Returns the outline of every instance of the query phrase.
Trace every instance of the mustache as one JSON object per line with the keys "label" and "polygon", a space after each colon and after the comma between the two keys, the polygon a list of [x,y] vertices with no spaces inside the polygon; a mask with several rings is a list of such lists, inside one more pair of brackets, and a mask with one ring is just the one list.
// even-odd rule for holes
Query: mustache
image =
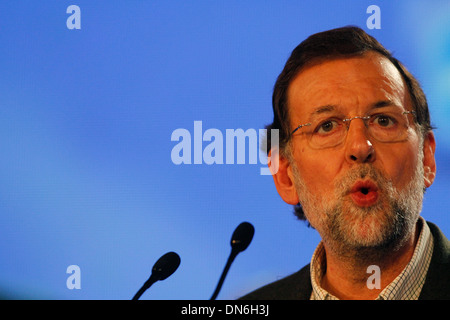
{"label": "mustache", "polygon": [[338,197],[342,197],[347,195],[351,193],[351,189],[358,180],[370,180],[377,185],[379,191],[382,192],[386,190],[387,188],[391,188],[392,184],[386,177],[386,174],[381,170],[376,168],[371,164],[361,164],[351,169],[342,177],[335,181],[335,188]]}

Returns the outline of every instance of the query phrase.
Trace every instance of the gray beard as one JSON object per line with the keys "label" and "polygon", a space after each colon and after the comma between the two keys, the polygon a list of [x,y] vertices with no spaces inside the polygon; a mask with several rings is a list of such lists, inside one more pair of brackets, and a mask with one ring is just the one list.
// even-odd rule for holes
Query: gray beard
{"label": "gray beard", "polygon": [[[422,160],[419,156],[417,169],[409,184],[402,190],[397,190],[385,176],[370,164],[362,164],[352,170],[342,179],[335,183],[335,197],[333,202],[327,201],[311,194],[303,183],[294,164],[294,170],[295,183],[300,201],[309,223],[318,231],[327,247],[340,257],[347,259],[352,259],[353,263],[365,265],[370,262],[383,260],[386,255],[400,249],[411,236],[413,232],[422,207],[424,189]],[[367,208],[356,206],[347,196],[351,187],[357,179],[371,178],[378,186],[380,195],[379,201],[373,206]],[[424,155],[421,151],[418,155]],[[362,228],[366,231],[361,233]]]}

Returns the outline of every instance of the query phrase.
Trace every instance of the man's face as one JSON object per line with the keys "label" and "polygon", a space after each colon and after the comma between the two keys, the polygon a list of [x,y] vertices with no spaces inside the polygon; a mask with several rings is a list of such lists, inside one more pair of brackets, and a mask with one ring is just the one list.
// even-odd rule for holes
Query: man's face
{"label": "man's face", "polygon": [[[427,170],[431,157],[433,162],[432,169],[434,178],[434,140],[431,135],[424,141],[414,127],[413,115],[408,115],[410,127],[404,140],[393,142],[379,142],[369,136],[367,128],[361,119],[354,119],[350,123],[346,138],[341,144],[328,148],[313,148],[308,141],[308,135],[301,132],[293,137],[291,143],[291,161],[285,172],[294,185],[298,198],[291,196],[288,202],[295,204],[296,199],[301,202],[306,216],[311,225],[317,229],[325,242],[338,243],[348,248],[378,246],[384,246],[392,242],[401,240],[411,233],[421,209],[423,189],[431,184],[430,180],[424,179],[424,158],[427,163]],[[376,53],[368,53],[361,57],[331,60],[308,67],[300,72],[291,83],[288,92],[288,104],[292,131],[298,125],[310,122],[318,112],[343,115],[347,118],[368,115],[381,105],[404,112],[412,110],[409,94],[401,76],[389,60]],[[425,142],[427,152],[432,149],[433,155],[424,157],[423,147]],[[430,138],[432,146],[430,150]]]}

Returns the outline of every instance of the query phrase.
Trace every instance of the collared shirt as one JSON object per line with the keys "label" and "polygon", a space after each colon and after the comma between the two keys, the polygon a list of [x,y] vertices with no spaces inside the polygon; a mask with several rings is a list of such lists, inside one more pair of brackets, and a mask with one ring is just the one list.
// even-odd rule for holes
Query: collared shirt
{"label": "collared shirt", "polygon": [[[433,237],[427,224],[423,218],[419,216],[419,222],[422,226],[418,241],[412,257],[410,261],[403,270],[389,285],[385,287],[379,295],[376,300],[417,300],[423,287],[433,251]],[[322,242],[320,242],[313,255],[311,261],[311,279],[312,287],[311,300],[339,300],[320,286],[326,267],[325,250]]]}

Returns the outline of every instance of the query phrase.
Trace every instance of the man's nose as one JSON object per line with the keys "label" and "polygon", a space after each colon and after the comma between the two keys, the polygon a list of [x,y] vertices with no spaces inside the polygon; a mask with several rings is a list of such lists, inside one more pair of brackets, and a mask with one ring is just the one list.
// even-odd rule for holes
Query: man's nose
{"label": "man's nose", "polygon": [[375,161],[375,151],[371,142],[368,133],[368,129],[362,119],[353,119],[348,125],[348,130],[346,140],[346,156],[346,160],[350,163],[367,163]]}

